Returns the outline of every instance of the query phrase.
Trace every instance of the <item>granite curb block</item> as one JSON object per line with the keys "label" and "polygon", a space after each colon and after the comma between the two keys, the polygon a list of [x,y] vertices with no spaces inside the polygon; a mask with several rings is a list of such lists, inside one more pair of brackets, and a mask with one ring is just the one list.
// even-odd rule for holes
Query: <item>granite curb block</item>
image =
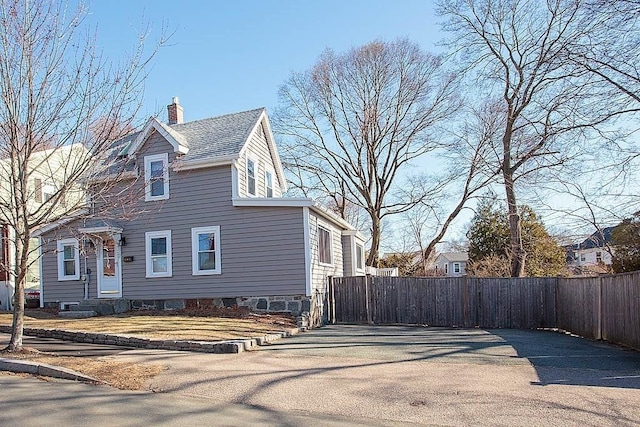
{"label": "granite curb block", "polygon": [[[130,336],[83,332],[76,332],[52,329],[24,328],[24,335],[42,338],[51,338],[66,341],[120,346],[140,348],[214,353],[239,353],[252,350],[259,346],[267,345],[277,340],[305,331],[305,327],[293,328],[283,331],[273,332],[260,337],[229,340],[213,342],[209,341],[174,340],[157,340]],[[0,332],[11,333],[11,326],[0,325]]]}
{"label": "granite curb block", "polygon": [[99,380],[82,374],[76,371],[69,369],[46,364],[28,361],[11,359],[0,358],[0,371],[5,371],[17,373],[25,373],[62,379],[95,383],[102,383]]}

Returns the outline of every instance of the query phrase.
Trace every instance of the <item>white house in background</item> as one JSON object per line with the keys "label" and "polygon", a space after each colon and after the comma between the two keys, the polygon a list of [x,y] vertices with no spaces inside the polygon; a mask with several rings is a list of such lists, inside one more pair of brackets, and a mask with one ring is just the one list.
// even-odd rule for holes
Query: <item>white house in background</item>
{"label": "white house in background", "polygon": [[452,277],[459,277],[466,274],[466,266],[468,259],[468,254],[465,252],[450,252],[448,253],[442,253],[437,256],[434,264],[436,272],[445,276]]}
{"label": "white house in background", "polygon": [[611,241],[612,233],[615,227],[614,225],[595,232],[580,243],[566,247],[567,253],[567,262],[568,266],[573,268],[580,273],[603,273],[607,271],[607,267],[612,264],[611,248],[607,248]]}
{"label": "white house in background", "polygon": [[[27,186],[29,201],[27,208],[30,213],[35,212],[42,206],[47,204],[53,196],[67,181],[66,176],[69,172],[68,164],[76,159],[82,159],[86,157],[86,148],[81,144],[72,144],[35,152],[31,155],[30,164],[32,168]],[[11,227],[0,218],[0,310],[8,310],[13,308],[14,278],[10,273],[15,267],[15,236]],[[38,292],[40,288],[40,274],[38,262],[38,238],[33,238],[30,242],[30,251],[26,276],[25,293]],[[11,162],[7,159],[1,159],[0,164],[0,206],[10,206],[14,204],[9,188]],[[79,190],[65,192],[65,199],[61,201],[58,209],[53,211],[52,216],[58,215],[69,206],[77,205],[80,200],[84,200],[84,193]]]}

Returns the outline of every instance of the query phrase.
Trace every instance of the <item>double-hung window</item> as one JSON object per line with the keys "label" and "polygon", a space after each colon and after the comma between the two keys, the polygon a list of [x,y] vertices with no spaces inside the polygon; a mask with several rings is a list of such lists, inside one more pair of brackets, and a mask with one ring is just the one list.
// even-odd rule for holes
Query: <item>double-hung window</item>
{"label": "double-hung window", "polygon": [[57,241],[58,274],[58,281],[79,280],[80,276],[79,249],[78,239],[65,239]]}
{"label": "double-hung window", "polygon": [[169,229],[164,231],[145,232],[146,254],[146,278],[165,277],[172,277],[172,259],[171,232]]}
{"label": "double-hung window", "polygon": [[247,158],[246,166],[247,188],[247,192],[249,195],[256,196],[257,194],[257,186],[256,182],[257,170],[257,162],[251,158]]}
{"label": "double-hung window", "polygon": [[461,272],[460,263],[454,263],[453,265],[453,269],[454,273],[459,273]]}
{"label": "double-hung window", "polygon": [[359,270],[364,270],[364,248],[361,244],[356,244],[356,269]]}
{"label": "double-hung window", "polygon": [[332,264],[331,247],[331,232],[327,229],[319,225],[317,229],[318,239],[318,259],[319,263],[328,265]]}
{"label": "double-hung window", "polygon": [[211,226],[205,227],[192,228],[192,271],[193,275],[206,275],[221,274],[220,226]]}
{"label": "double-hung window", "polygon": [[269,197],[267,198],[273,197],[273,173],[270,171],[265,171],[265,197]]}
{"label": "double-hung window", "polygon": [[169,195],[169,185],[168,156],[167,152],[162,154],[146,156],[144,157],[145,179],[145,201],[161,200],[168,199]]}

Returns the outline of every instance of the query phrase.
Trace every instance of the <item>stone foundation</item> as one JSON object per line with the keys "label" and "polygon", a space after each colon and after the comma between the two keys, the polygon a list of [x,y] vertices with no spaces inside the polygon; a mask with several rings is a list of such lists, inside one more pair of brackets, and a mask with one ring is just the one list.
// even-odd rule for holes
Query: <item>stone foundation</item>
{"label": "stone foundation", "polygon": [[271,296],[249,297],[242,297],[236,298],[236,304],[242,307],[246,307],[255,312],[286,312],[296,316],[298,316],[305,312],[310,312],[310,298],[302,295],[298,295],[296,296]]}
{"label": "stone foundation", "polygon": [[[312,327],[321,325],[326,319],[326,313],[323,294],[318,293],[312,297],[303,295],[285,296],[266,296],[223,298],[173,299],[128,300],[124,299],[112,300],[105,299],[90,301],[99,301],[100,305],[118,306],[116,312],[122,312],[124,307],[133,310],[177,310],[193,308],[224,307],[245,307],[254,312],[263,313],[287,313],[297,317],[299,326],[304,327]],[[44,307],[60,307],[60,302],[47,302]],[[87,305],[87,301],[79,301],[81,306]],[[98,313],[102,314],[112,314],[110,313]]]}

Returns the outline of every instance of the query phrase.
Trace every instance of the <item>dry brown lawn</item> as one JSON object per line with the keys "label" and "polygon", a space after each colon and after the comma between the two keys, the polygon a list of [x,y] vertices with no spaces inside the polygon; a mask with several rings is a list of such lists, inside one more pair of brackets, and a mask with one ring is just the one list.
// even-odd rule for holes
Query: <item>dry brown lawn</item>
{"label": "dry brown lawn", "polygon": [[[237,313],[242,318],[205,316],[169,315],[154,313],[148,315],[136,313],[81,319],[61,319],[53,313],[42,310],[28,310],[25,315],[25,327],[114,334],[159,339],[213,341],[262,336],[269,332],[286,330],[295,327],[295,321],[287,316]],[[166,367],[159,365],[146,365],[118,362],[108,358],[76,357],[62,356],[27,349],[20,353],[0,353],[0,357],[28,360],[72,369],[117,388],[129,390],[139,390],[144,388],[149,380],[163,371]],[[12,314],[4,311],[0,316],[0,325],[11,325]]]}
{"label": "dry brown lawn", "polygon": [[[66,330],[70,331],[104,333],[158,339],[213,341],[262,336],[269,332],[286,330],[295,327],[294,321],[286,316],[268,315],[251,315],[246,318],[199,317],[173,315],[154,315],[124,314],[123,315],[107,316],[82,319],[41,318],[25,315],[25,327]],[[10,325],[12,317],[10,313],[0,313],[0,324]]]}
{"label": "dry brown lawn", "polygon": [[48,353],[43,353],[31,350],[26,350],[19,353],[6,353],[0,352],[0,357],[15,359],[28,360],[33,362],[52,365],[67,368],[81,373],[113,387],[125,390],[140,390],[145,388],[148,381],[167,368],[157,364],[137,364],[120,362],[102,358],[60,356]]}

